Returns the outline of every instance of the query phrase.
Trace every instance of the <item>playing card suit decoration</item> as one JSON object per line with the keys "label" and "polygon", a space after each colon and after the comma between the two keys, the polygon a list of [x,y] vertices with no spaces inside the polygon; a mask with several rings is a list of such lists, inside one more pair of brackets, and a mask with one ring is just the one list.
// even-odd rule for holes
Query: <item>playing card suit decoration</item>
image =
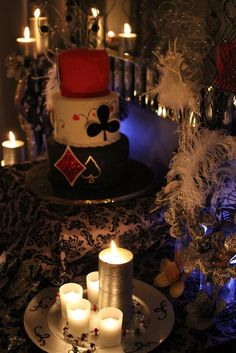
{"label": "playing card suit decoration", "polygon": [[92,156],[90,155],[85,163],[86,170],[82,173],[81,177],[88,180],[89,183],[94,183],[95,179],[97,179],[101,174],[101,170],[99,166]]}
{"label": "playing card suit decoration", "polygon": [[97,116],[100,122],[101,123],[92,123],[88,126],[87,131],[88,136],[93,137],[97,136],[99,133],[103,131],[104,141],[108,140],[107,139],[106,131],[113,133],[119,130],[120,126],[120,125],[119,121],[114,119],[110,121],[109,122],[110,112],[110,108],[108,105],[104,104],[97,109]]}
{"label": "playing card suit decoration", "polygon": [[60,159],[53,165],[62,173],[72,187],[74,185],[79,176],[83,173],[86,168],[84,164],[80,162],[71,149],[69,145],[67,147]]}

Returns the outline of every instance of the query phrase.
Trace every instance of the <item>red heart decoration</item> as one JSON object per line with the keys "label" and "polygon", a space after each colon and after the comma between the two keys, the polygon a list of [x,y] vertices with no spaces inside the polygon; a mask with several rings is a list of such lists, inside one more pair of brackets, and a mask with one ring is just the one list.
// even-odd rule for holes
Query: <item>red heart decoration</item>
{"label": "red heart decoration", "polygon": [[75,114],[73,116],[73,120],[79,120],[80,119],[79,115]]}

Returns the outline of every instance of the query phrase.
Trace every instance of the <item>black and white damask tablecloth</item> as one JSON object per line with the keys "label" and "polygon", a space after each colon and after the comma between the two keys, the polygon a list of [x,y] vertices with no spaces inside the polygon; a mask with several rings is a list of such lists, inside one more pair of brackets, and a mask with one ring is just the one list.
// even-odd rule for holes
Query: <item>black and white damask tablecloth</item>
{"label": "black and white damask tablecloth", "polygon": [[[98,254],[101,249],[108,246],[111,239],[115,239],[120,245],[129,249],[134,253],[134,274],[136,278],[152,285],[155,276],[159,270],[160,259],[164,257],[173,258],[174,250],[174,242],[169,236],[161,215],[150,212],[154,207],[155,191],[131,200],[114,203],[98,205],[65,205],[46,201],[30,193],[25,184],[25,175],[32,166],[31,162],[17,166],[1,168],[0,173],[0,319],[0,352],[24,352],[29,353],[42,351],[30,341],[24,330],[23,323],[23,316],[25,309],[31,298],[44,288],[51,285],[58,286],[78,275],[84,275],[93,270],[97,270],[98,262]],[[186,284],[185,296],[175,300],[169,297],[168,291],[163,292],[172,303],[175,313],[175,324],[170,336],[154,351],[176,353],[176,352],[195,353],[209,351],[220,352],[227,344],[227,352],[235,352],[236,340],[236,308],[232,306],[231,310],[224,313],[215,320],[215,324],[209,329],[201,332],[187,328],[185,322],[186,312],[184,307],[194,296],[198,283],[190,279]]]}

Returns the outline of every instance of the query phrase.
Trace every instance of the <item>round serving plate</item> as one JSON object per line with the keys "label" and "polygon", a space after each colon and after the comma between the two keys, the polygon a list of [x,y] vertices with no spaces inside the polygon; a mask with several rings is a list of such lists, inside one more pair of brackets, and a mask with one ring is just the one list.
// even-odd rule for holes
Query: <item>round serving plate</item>
{"label": "round serving plate", "polygon": [[[146,326],[145,331],[139,336],[127,336],[127,338],[123,338],[121,346],[110,348],[99,348],[99,337],[96,343],[96,352],[101,353],[137,353],[135,352],[144,353],[150,352],[155,348],[159,346],[168,336],[172,330],[174,322],[174,313],[172,305],[162,293],[153,287],[141,281],[133,280],[133,296],[135,301],[141,304]],[[45,289],[35,296],[28,305],[25,311],[24,320],[25,330],[32,341],[42,350],[49,353],[66,353],[70,351],[72,346],[63,339],[62,330],[65,324],[61,319],[58,304],[55,303],[56,294],[59,288],[50,287]]]}
{"label": "round serving plate", "polygon": [[41,162],[32,167],[26,174],[25,180],[27,189],[40,198],[56,203],[73,205],[80,204],[102,204],[128,200],[142,195],[147,191],[148,191],[153,184],[154,180],[152,171],[145,165],[135,160],[129,160],[127,170],[127,177],[124,182],[111,188],[92,190],[75,190],[71,189],[65,190],[56,190],[48,178],[48,162],[46,161]]}

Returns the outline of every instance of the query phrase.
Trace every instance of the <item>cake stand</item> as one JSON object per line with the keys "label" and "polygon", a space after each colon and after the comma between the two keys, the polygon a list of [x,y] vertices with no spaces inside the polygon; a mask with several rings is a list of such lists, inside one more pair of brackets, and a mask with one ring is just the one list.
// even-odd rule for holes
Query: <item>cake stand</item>
{"label": "cake stand", "polygon": [[[153,287],[143,282],[137,280],[133,280],[133,299],[141,305],[143,314],[145,319],[145,330],[138,336],[133,335],[122,338],[121,346],[110,348],[105,348],[99,347],[99,336],[95,338],[96,352],[101,353],[146,353],[151,351],[162,343],[168,336],[172,330],[174,322],[174,313],[172,305],[164,295]],[[31,340],[42,350],[49,353],[66,353],[70,351],[72,347],[64,338],[62,332],[65,324],[61,318],[58,303],[56,303],[56,295],[58,288],[54,287],[50,287],[45,289],[35,296],[28,305],[25,311],[24,320],[24,326],[27,333]]]}
{"label": "cake stand", "polygon": [[102,204],[128,200],[140,196],[150,189],[154,182],[153,172],[145,165],[135,160],[130,159],[128,163],[126,180],[120,184],[111,188],[101,189],[91,191],[87,190],[55,190],[48,178],[48,162],[44,161],[37,164],[28,171],[25,178],[27,188],[35,195],[42,199],[44,199],[55,203],[66,204]]}

